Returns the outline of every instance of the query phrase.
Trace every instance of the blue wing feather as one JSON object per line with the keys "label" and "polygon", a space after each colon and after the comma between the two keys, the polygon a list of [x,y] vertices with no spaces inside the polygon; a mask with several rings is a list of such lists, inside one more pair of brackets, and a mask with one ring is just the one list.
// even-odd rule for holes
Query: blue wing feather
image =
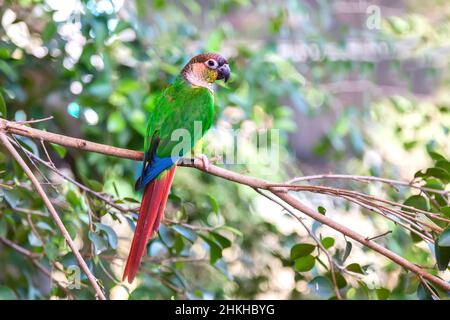
{"label": "blue wing feather", "polygon": [[174,164],[179,158],[174,159],[171,157],[164,157],[160,158],[155,153],[150,164],[144,171],[141,176],[137,181],[135,186],[136,190],[138,190],[143,188],[165,170],[173,166]]}

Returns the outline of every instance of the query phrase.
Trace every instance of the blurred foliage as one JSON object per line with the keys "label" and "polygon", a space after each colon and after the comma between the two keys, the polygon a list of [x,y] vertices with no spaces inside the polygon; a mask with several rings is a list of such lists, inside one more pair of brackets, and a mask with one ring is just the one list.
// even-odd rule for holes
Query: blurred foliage
{"label": "blurred foliage", "polygon": [[[446,190],[450,181],[449,130],[448,58],[440,56],[439,64],[429,56],[446,47],[450,15],[428,16],[433,5],[448,9],[444,1],[428,5],[412,0],[403,15],[384,16],[379,29],[372,30],[366,26],[366,11],[359,25],[340,22],[332,2],[222,0],[218,1],[155,1],[85,0],[62,1],[20,0],[0,2],[0,112],[3,118],[19,121],[53,116],[54,120],[33,125],[38,128],[120,147],[141,150],[147,114],[155,98],[174,78],[191,56],[203,51],[219,51],[229,58],[233,79],[216,90],[218,115],[215,129],[206,138],[206,145],[219,152],[225,152],[233,138],[229,129],[239,129],[245,137],[240,143],[244,159],[250,160],[259,149],[249,136],[256,131],[279,130],[276,159],[269,155],[267,162],[224,166],[233,170],[277,181],[301,174],[293,140],[300,140],[297,118],[332,118],[320,124],[325,131],[311,149],[314,160],[328,158],[338,172],[402,178],[425,167],[414,176],[432,189]],[[119,281],[136,217],[121,212],[41,166],[40,171],[54,184],[45,186],[63,221],[109,297],[134,299],[287,298],[336,298],[329,267],[323,254],[301,226],[295,226],[273,206],[247,188],[188,169],[180,168],[177,172],[165,215],[170,220],[148,244],[149,256],[141,267],[137,283],[130,286]],[[22,170],[2,151],[0,155],[0,236],[29,250],[37,257],[31,260],[5,245],[0,247],[0,299],[16,298],[29,299],[60,298],[90,299],[94,296],[83,273],[80,287],[66,289],[72,282],[76,261]],[[350,299],[432,298],[429,288],[420,283],[416,276],[383,259],[370,258],[366,250],[316,223],[310,223],[312,230],[342,268],[335,274],[342,297]],[[138,206],[139,195],[132,190],[139,166],[132,161],[66,149],[49,143],[48,150],[56,166],[63,172],[96,192],[106,193],[116,204],[132,209]],[[436,258],[440,270],[446,270],[450,258],[448,229],[437,239],[435,248],[431,248],[398,226],[341,202],[300,195],[322,213],[356,214],[376,226],[368,231],[375,233],[387,228],[394,233],[378,241],[390,249],[448,280],[448,271],[440,272],[435,268]],[[352,43],[354,39],[380,44],[380,50],[392,54],[388,66],[404,90],[392,93],[374,85],[380,71],[370,52],[354,53]],[[382,192],[383,197],[450,216],[450,209],[445,199],[408,190],[385,190],[357,185],[370,191]],[[428,92],[412,92],[411,73],[404,72],[404,60],[423,60],[422,74],[433,89]],[[21,146],[46,160],[45,152],[37,141],[16,137]],[[335,92],[360,90],[363,99],[349,103]],[[356,74],[362,87],[350,84],[343,89],[329,85],[356,79]],[[37,268],[37,263],[53,272],[52,281]],[[404,42],[407,56],[396,55]],[[446,297],[437,287],[434,295]],[[449,227],[441,221],[433,222],[444,228]]]}

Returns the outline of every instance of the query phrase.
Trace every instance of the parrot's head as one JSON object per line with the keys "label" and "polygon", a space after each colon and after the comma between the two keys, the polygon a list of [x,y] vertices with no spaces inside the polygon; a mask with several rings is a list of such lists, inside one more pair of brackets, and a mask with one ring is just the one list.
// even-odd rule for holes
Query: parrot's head
{"label": "parrot's head", "polygon": [[191,59],[186,65],[183,69],[182,73],[183,77],[193,85],[206,87],[211,88],[213,83],[217,80],[223,80],[227,82],[230,76],[230,69],[227,60],[222,56],[218,54],[212,53],[204,53],[196,56]]}

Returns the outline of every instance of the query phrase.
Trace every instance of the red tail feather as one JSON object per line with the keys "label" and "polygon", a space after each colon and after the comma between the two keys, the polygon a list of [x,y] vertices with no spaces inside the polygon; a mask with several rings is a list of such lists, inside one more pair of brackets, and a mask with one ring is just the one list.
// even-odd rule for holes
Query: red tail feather
{"label": "red tail feather", "polygon": [[128,278],[128,282],[131,283],[134,279],[139,267],[148,241],[152,234],[157,231],[164,212],[169,192],[176,167],[175,164],[166,174],[164,177],[155,179],[145,187],[142,200],[136,227],[125,269],[122,280]]}

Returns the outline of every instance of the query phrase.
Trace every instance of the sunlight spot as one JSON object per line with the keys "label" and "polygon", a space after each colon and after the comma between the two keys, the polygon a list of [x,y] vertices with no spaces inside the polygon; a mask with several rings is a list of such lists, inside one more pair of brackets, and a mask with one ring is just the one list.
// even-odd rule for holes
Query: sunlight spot
{"label": "sunlight spot", "polygon": [[84,112],[84,117],[89,125],[96,125],[98,122],[99,118],[97,112],[90,108],[87,108]]}
{"label": "sunlight spot", "polygon": [[104,63],[102,57],[99,55],[92,55],[90,59],[90,62],[92,66],[93,66],[99,71],[103,70],[104,66]]}
{"label": "sunlight spot", "polygon": [[77,95],[81,93],[83,89],[81,82],[77,81],[73,81],[70,86],[70,90],[73,94]]}

